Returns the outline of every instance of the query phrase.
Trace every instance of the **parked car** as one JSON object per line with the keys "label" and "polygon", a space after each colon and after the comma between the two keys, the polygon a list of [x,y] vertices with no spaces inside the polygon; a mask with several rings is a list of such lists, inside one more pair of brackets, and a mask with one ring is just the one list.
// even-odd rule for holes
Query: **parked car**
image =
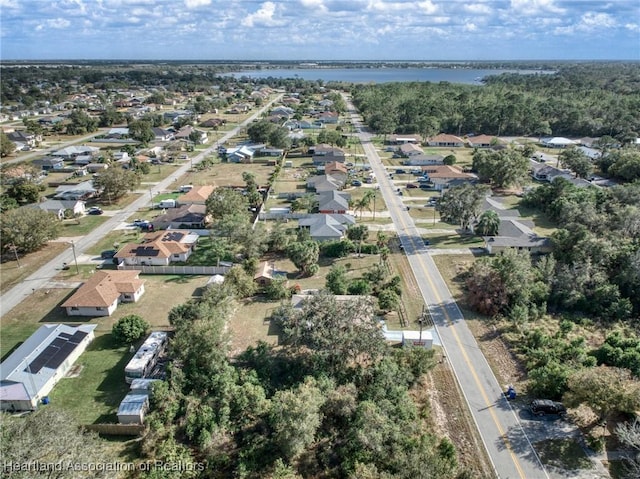
{"label": "parked car", "polygon": [[356,186],[357,187],[362,186],[362,182],[358,180],[355,180],[351,182],[352,186]]}
{"label": "parked car", "polygon": [[566,410],[565,406],[561,403],[554,401],[546,399],[538,399],[531,402],[530,407],[531,412],[535,415],[540,416],[544,416],[548,414],[554,415],[558,415],[562,417],[566,416]]}
{"label": "parked car", "polygon": [[424,239],[424,244],[425,246],[429,246],[430,244],[430,240],[426,239]]}
{"label": "parked car", "polygon": [[397,174],[405,174],[406,172],[406,170],[402,169],[396,169],[395,172]]}
{"label": "parked car", "polygon": [[110,259],[114,257],[117,253],[117,251],[115,250],[106,250],[101,252],[101,259]]}
{"label": "parked car", "polygon": [[416,180],[420,183],[428,183],[430,181],[428,177],[424,177],[424,176],[419,178]]}
{"label": "parked car", "polygon": [[103,214],[103,210],[101,208],[97,207],[92,207],[87,210],[87,214],[92,215],[101,215]]}
{"label": "parked car", "polygon": [[137,227],[141,227],[145,226],[149,224],[149,222],[148,220],[136,219],[133,221],[133,225]]}
{"label": "parked car", "polygon": [[406,186],[406,188],[411,189],[419,188],[417,187],[419,186],[413,183],[408,183]]}

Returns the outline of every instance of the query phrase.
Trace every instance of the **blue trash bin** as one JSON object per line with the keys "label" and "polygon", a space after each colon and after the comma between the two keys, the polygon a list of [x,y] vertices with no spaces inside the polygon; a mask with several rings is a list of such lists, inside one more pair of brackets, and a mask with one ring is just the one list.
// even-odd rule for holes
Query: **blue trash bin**
{"label": "blue trash bin", "polygon": [[44,396],[46,397],[43,397],[41,401],[43,405],[46,405],[50,403],[50,400],[48,396]]}

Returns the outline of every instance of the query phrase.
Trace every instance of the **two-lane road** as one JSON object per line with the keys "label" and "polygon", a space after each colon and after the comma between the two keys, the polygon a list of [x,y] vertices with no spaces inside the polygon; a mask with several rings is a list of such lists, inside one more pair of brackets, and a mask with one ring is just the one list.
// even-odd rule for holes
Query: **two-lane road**
{"label": "two-lane road", "polygon": [[384,198],[424,300],[428,307],[447,358],[459,383],[497,476],[503,479],[548,479],[548,476],[509,402],[504,398],[503,391],[468,327],[461,312],[423,242],[422,238],[383,165],[371,140],[372,136],[365,129],[353,105],[347,101],[353,123],[379,184],[380,191]]}
{"label": "two-lane road", "polygon": [[[150,199],[146,194],[142,196],[118,212],[88,234],[77,241],[65,251],[33,273],[20,283],[9,290],[0,297],[0,316],[4,315],[29,296],[34,290],[42,287],[58,274],[63,262],[73,266],[74,258],[74,250],[77,257],[96,243],[139,209],[148,206]],[[217,145],[226,141],[238,134],[241,128],[256,119],[276,101],[283,96],[280,94],[261,108],[235,128],[228,132],[215,144],[193,157],[192,161],[179,167],[173,173],[150,189],[151,196],[170,188],[173,183],[191,168],[217,149]]]}

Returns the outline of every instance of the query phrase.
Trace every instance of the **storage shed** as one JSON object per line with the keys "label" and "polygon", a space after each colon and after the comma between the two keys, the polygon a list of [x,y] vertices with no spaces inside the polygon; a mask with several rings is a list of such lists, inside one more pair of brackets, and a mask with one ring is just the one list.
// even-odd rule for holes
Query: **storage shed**
{"label": "storage shed", "polygon": [[121,402],[117,412],[118,422],[121,424],[144,424],[144,417],[149,407],[149,403],[148,394],[141,394],[129,393]]}
{"label": "storage shed", "polygon": [[35,410],[39,402],[48,395],[58,381],[66,374],[93,339],[96,326],[87,324],[76,327],[63,324],[44,324],[7,358],[0,366],[0,409],[6,411],[22,411]]}
{"label": "storage shed", "polygon": [[433,334],[429,331],[424,330],[422,331],[403,331],[402,338],[402,345],[410,344],[414,346],[420,346],[428,349],[432,349],[433,345]]}

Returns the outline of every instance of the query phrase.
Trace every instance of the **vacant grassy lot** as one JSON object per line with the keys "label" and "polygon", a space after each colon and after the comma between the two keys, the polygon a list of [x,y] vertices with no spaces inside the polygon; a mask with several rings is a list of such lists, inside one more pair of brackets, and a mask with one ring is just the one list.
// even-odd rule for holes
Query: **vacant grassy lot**
{"label": "vacant grassy lot", "polygon": [[442,248],[446,249],[455,248],[479,248],[484,246],[484,241],[480,237],[473,235],[461,235],[454,231],[449,234],[440,233],[430,234],[426,236],[430,241],[432,246],[436,248]]}
{"label": "vacant grassy lot", "polygon": [[0,264],[0,292],[4,293],[9,289],[19,283],[39,269],[42,265],[47,263],[56,257],[56,256],[69,247],[69,245],[62,243],[52,242],[46,244],[43,248],[37,251],[23,256],[19,256],[19,266],[14,255],[7,255]]}
{"label": "vacant grassy lot", "polygon": [[187,173],[178,180],[178,185],[186,184],[201,185],[230,186],[244,186],[244,182],[241,175],[245,172],[249,172],[255,174],[256,182],[260,185],[266,185],[268,178],[275,168],[272,166],[268,166],[266,160],[243,164],[239,163],[220,163],[196,172],[192,171]]}
{"label": "vacant grassy lot", "polygon": [[[113,343],[110,333],[113,324],[122,317],[129,314],[138,314],[151,324],[152,329],[165,329],[169,327],[167,319],[168,311],[173,307],[200,293],[208,278],[200,276],[142,275],[145,282],[145,293],[137,303],[121,304],[111,317],[86,318],[82,317],[67,317],[60,305],[76,290],[70,289],[37,290],[29,299],[12,310],[0,320],[0,340],[3,356],[7,355],[21,343],[42,324],[55,322],[96,324],[96,338],[78,361],[80,373],[77,378],[66,378],[57,385],[50,396],[52,401],[51,407],[58,407],[68,410],[83,423],[111,422],[116,420],[115,413],[118,405],[128,389],[123,376],[124,367],[132,355],[127,348]],[[82,267],[80,276],[66,272],[68,280],[76,280],[87,276],[87,271]]]}
{"label": "vacant grassy lot", "polygon": [[98,215],[87,215],[79,218],[64,220],[62,223],[62,227],[60,231],[60,236],[65,237],[84,236],[108,219],[106,217]]}

